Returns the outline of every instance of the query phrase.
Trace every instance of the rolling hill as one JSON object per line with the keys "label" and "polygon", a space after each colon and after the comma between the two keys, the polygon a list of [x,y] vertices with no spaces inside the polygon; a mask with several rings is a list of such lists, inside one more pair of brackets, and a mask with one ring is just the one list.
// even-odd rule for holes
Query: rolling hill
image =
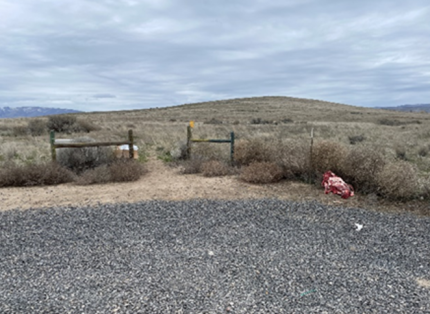
{"label": "rolling hill", "polygon": [[209,124],[261,124],[272,124],[277,122],[288,121],[296,123],[317,122],[354,122],[377,123],[382,119],[393,119],[405,121],[430,118],[419,113],[402,112],[371,108],[354,106],[326,101],[280,96],[265,96],[261,97],[238,98],[179,105],[170,107],[106,112],[88,112],[77,114],[83,118],[88,118],[96,122],[97,120],[108,121],[113,124],[120,123],[124,125],[128,123],[159,122],[186,122],[192,120]]}

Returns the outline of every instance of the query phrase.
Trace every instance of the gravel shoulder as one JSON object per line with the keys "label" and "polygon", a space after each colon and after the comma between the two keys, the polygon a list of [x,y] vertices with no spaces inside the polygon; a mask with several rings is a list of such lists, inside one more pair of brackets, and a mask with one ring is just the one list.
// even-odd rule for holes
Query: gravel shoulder
{"label": "gravel shoulder", "polygon": [[[17,209],[0,212],[0,313],[430,313],[430,218],[410,214],[384,213],[352,208],[348,209],[323,205],[318,202],[294,202],[274,199],[212,200],[199,200],[182,201],[149,201],[133,203],[102,204],[95,206],[60,206],[27,210]],[[357,232],[356,223],[364,227]]]}

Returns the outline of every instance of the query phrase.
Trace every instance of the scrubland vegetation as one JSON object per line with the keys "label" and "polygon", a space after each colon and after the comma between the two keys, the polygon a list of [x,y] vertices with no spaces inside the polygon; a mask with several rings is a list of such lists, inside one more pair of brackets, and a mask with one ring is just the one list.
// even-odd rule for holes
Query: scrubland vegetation
{"label": "scrubland vegetation", "polygon": [[[186,139],[186,127],[191,119],[196,122],[192,138],[228,138],[231,131],[236,133],[235,166],[230,165],[228,144],[193,143],[191,160],[177,162],[184,174],[201,173],[205,176],[212,176],[238,174],[238,179],[254,183],[272,183],[281,180],[298,180],[319,185],[323,171],[331,170],[353,185],[357,193],[374,194],[385,199],[393,200],[430,199],[430,113],[408,113],[364,108],[311,100],[282,97],[260,97],[185,105],[167,108],[128,111],[79,114],[62,116],[64,129],[49,123],[52,118],[0,119],[0,157],[2,186],[19,184],[6,184],[7,170],[16,167],[23,171],[35,166],[51,167],[47,127],[58,130],[57,138],[72,138],[89,136],[99,141],[114,141],[127,139],[127,129],[133,129],[141,158],[157,157],[165,161],[175,161],[172,152],[178,144]],[[115,167],[137,167],[143,163],[119,163],[110,161],[80,169],[65,166],[63,178],[74,177],[73,181],[79,184],[87,184],[126,180],[116,178],[115,173],[128,173],[123,170],[115,172]],[[72,179],[63,179],[56,182],[50,179],[28,180],[23,185],[61,183]],[[310,132],[314,129],[314,144],[311,151]],[[142,172],[130,170],[130,174]],[[131,176],[132,181],[139,178]]]}
{"label": "scrubland vegetation", "polygon": [[[13,137],[18,137],[16,130],[24,130],[27,137],[1,145],[5,152],[1,157],[0,180],[0,187],[21,186],[53,185],[72,182],[79,185],[98,184],[102,183],[136,181],[145,172],[142,164],[132,160],[116,158],[112,149],[106,147],[70,148],[58,149],[56,162],[50,161],[49,151],[44,151],[43,154],[39,154],[45,145],[39,150],[35,149],[29,156],[21,153],[29,153],[23,145],[31,145],[35,139],[35,146],[39,143],[43,144],[49,130],[67,134],[76,133],[87,133],[101,129],[93,123],[83,120],[78,120],[75,116],[65,115],[63,116],[50,116],[46,121],[42,119],[29,119],[27,126],[13,126],[9,129],[2,127],[3,132],[9,130]],[[80,137],[74,140],[80,142],[90,142],[95,140],[89,137]],[[18,149],[20,143],[22,148]],[[37,140],[37,136],[42,137]]]}

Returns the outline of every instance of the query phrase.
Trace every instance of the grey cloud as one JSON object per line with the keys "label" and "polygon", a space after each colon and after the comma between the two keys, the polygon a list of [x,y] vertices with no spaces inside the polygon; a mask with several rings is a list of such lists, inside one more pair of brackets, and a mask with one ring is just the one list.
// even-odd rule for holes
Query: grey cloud
{"label": "grey cloud", "polygon": [[93,98],[99,99],[112,98],[116,98],[116,96],[115,95],[107,94],[96,94],[98,95],[93,95]]}
{"label": "grey cloud", "polygon": [[107,110],[164,106],[188,102],[240,97],[271,95],[282,95],[326,100],[365,106],[428,102],[429,94],[427,87],[430,80],[429,37],[430,31],[426,25],[430,17],[430,8],[426,1],[407,2],[394,0],[369,1],[314,0],[304,1],[213,1],[164,1],[102,0],[95,2],[79,0],[60,2],[46,0],[41,4],[28,0],[23,0],[6,6],[8,19],[0,16],[0,42],[5,43],[0,51],[0,106],[17,106],[24,97],[26,105],[62,104],[83,110]]}

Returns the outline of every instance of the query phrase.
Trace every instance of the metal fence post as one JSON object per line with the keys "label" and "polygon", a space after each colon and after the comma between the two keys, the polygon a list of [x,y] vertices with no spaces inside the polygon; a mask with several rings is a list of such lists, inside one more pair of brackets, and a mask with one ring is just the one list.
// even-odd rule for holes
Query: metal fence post
{"label": "metal fence post", "polygon": [[231,163],[233,166],[234,162],[234,150],[235,136],[234,132],[231,132]]}

